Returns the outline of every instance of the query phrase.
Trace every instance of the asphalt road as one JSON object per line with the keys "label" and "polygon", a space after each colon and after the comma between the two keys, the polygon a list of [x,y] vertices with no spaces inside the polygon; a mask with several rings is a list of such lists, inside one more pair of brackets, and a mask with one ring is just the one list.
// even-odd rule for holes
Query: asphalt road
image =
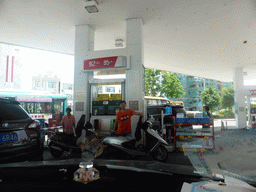
{"label": "asphalt road", "polygon": [[[166,162],[168,164],[181,165],[192,166],[192,165],[188,157],[183,154],[185,153],[181,152],[169,152],[168,154],[168,158]],[[75,158],[79,158],[82,156],[79,154],[75,154],[75,153],[68,156],[63,156],[59,158],[56,158],[52,157],[48,148],[46,148],[46,149],[44,152],[44,161],[52,161],[68,159]],[[218,143],[222,143],[222,140],[229,136],[228,135],[227,132],[223,132],[219,131],[220,129],[221,124],[221,120],[215,120],[214,125],[215,123],[215,131],[217,131],[217,134],[214,136],[217,136],[215,142],[218,147]],[[141,156],[139,157],[135,157],[134,160],[151,161],[156,161],[150,156],[144,156],[146,157]],[[226,121],[229,128],[233,128],[235,125],[235,121],[232,119],[224,121],[226,126]],[[100,159],[104,159],[104,157],[99,157]],[[243,137],[242,135],[239,136]]]}
{"label": "asphalt road", "polygon": [[[171,152],[173,153],[168,153],[168,158],[166,162],[165,163],[169,164],[184,165],[188,166],[192,166],[192,165],[189,159],[185,156],[183,152]],[[52,156],[49,149],[47,148],[44,152],[44,161],[51,161],[68,159],[75,158],[80,158],[81,156],[81,154],[79,154],[73,153],[68,156],[63,155],[62,157],[58,158],[56,158],[52,157]],[[131,160],[135,160],[148,161],[156,161],[150,156],[138,156],[136,157],[131,157]],[[100,157],[97,159],[110,159],[112,158],[108,158]],[[122,160],[124,160],[124,158],[119,158]],[[117,158],[114,159],[118,159],[118,156]]]}
{"label": "asphalt road", "polygon": [[[231,177],[232,174],[241,175],[245,175],[252,178],[252,174],[248,172],[251,171],[251,167],[256,167],[256,149],[255,151],[256,143],[256,130],[244,130],[230,129],[232,130],[215,131],[215,150],[212,150],[208,153],[206,153],[204,158],[207,165],[212,168],[215,173],[222,174],[224,170],[226,174],[230,174]],[[186,152],[169,152],[167,161],[164,163],[171,165],[180,165],[193,167],[192,163],[186,155],[185,157]],[[80,154],[72,154],[67,157],[63,156],[60,158],[55,158],[51,156],[49,149],[46,149],[44,153],[44,161],[52,161],[68,159],[75,158],[80,158]],[[150,156],[141,156],[132,158],[129,160],[152,161],[156,161]],[[197,160],[194,165],[200,164]],[[97,159],[105,159],[104,157],[100,157]],[[216,167],[217,164],[221,165],[221,167]],[[120,158],[120,160],[125,160],[124,158]],[[196,170],[195,166],[193,169]],[[113,159],[118,159],[117,157]]]}

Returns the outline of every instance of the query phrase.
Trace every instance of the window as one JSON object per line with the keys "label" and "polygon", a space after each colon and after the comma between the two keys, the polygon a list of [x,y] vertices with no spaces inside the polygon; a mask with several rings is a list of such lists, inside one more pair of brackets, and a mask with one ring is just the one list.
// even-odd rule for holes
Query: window
{"label": "window", "polygon": [[43,109],[43,103],[35,103],[35,106],[34,113],[42,113]]}
{"label": "window", "polygon": [[39,88],[37,87],[43,87],[43,82],[42,80],[40,84],[40,81],[35,81],[35,87]]}
{"label": "window", "polygon": [[147,104],[150,105],[157,105],[157,100],[153,99],[155,100],[151,99],[153,100],[148,100]]}
{"label": "window", "polygon": [[160,105],[170,104],[169,103],[169,101],[167,100],[160,100]]}
{"label": "window", "polygon": [[32,102],[28,102],[27,104],[27,108],[26,109],[28,113],[35,113],[34,110],[34,103]]}
{"label": "window", "polygon": [[48,82],[48,88],[56,88],[56,82]]}
{"label": "window", "polygon": [[70,90],[72,90],[72,84],[63,83],[63,89]]}
{"label": "window", "polygon": [[110,87],[106,86],[105,91],[108,92],[115,92],[115,87]]}
{"label": "window", "polygon": [[43,103],[43,107],[42,112],[45,113],[50,113],[51,111],[51,105],[50,104],[52,103]]}
{"label": "window", "polygon": [[6,120],[17,120],[28,119],[29,117],[28,115],[21,106],[17,104],[13,104],[10,102],[4,102],[0,103],[0,115],[1,119],[5,121]]}
{"label": "window", "polygon": [[98,93],[102,93],[102,86],[98,86]]}

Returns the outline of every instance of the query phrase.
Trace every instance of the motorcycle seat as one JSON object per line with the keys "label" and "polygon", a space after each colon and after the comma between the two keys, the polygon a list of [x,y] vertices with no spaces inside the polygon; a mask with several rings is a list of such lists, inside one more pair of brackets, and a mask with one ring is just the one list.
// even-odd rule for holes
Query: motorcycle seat
{"label": "motorcycle seat", "polygon": [[123,147],[130,149],[135,149],[136,140],[134,139],[131,140],[123,143],[122,142]]}

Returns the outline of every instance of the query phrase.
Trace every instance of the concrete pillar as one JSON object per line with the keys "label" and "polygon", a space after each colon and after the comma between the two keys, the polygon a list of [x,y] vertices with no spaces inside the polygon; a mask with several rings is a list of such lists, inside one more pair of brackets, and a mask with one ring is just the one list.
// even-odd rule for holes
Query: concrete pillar
{"label": "concrete pillar", "polygon": [[134,111],[145,112],[144,116],[146,112],[144,101],[145,90],[143,89],[145,88],[144,83],[144,60],[143,37],[143,33],[142,29],[143,23],[142,18],[138,18],[136,19],[130,19],[126,20],[126,43],[127,55],[131,56],[130,57],[131,70],[126,70],[126,101],[129,108],[133,108],[129,104],[133,102],[134,103],[138,102],[138,110]]}
{"label": "concrete pillar", "polygon": [[90,93],[89,80],[93,74],[93,72],[83,72],[83,61],[88,58],[86,58],[88,52],[90,51],[94,51],[94,31],[91,27],[90,25],[78,25],[80,26],[76,26],[75,33],[75,55],[74,60],[75,58],[74,67],[74,98],[73,107],[74,105],[73,113],[76,119],[76,123],[78,122],[81,116],[81,115],[85,114],[86,116],[86,120],[89,120],[89,97]]}
{"label": "concrete pillar", "polygon": [[247,127],[246,120],[246,107],[245,100],[244,83],[244,79],[243,68],[236,68],[234,71],[234,82],[235,100],[235,108],[236,126],[238,128],[243,128]]}
{"label": "concrete pillar", "polygon": [[[252,124],[251,120],[252,122],[251,112],[251,108],[250,97],[248,93],[246,98],[247,102],[247,106],[248,112],[247,111],[248,117],[248,128],[252,128]],[[250,91],[246,91],[247,93]]]}

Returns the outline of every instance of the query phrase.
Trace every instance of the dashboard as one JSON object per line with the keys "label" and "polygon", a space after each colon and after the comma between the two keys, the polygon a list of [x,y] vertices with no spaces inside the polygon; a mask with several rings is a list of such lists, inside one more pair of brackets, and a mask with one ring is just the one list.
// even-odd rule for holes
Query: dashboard
{"label": "dashboard", "polygon": [[206,180],[198,175],[190,175],[174,173],[170,174],[163,171],[147,170],[127,166],[124,164],[108,164],[94,163],[94,167],[100,172],[100,177],[99,179],[86,184],[81,183],[73,180],[75,171],[79,168],[79,164],[71,163],[65,163],[65,164],[28,166],[0,167],[0,183],[1,191],[5,192],[22,191],[37,191],[62,190],[79,191],[112,190],[124,191],[139,190],[157,190],[161,189],[171,191],[180,191],[184,182],[191,183]]}

